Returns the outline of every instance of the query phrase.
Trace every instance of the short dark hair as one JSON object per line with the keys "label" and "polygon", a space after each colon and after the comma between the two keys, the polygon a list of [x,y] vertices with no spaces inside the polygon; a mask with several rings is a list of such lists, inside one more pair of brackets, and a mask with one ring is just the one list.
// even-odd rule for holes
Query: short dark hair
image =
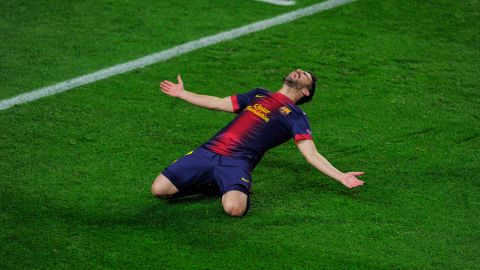
{"label": "short dark hair", "polygon": [[306,71],[306,72],[310,74],[312,79],[312,83],[306,88],[309,90],[309,94],[308,96],[304,96],[299,100],[296,103],[296,105],[300,105],[308,102],[312,100],[315,92],[317,82],[317,78],[312,72]]}

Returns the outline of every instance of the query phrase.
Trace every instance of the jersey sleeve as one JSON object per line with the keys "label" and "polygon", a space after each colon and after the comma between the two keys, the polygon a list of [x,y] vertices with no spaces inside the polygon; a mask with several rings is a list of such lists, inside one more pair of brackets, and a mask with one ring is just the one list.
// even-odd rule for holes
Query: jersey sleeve
{"label": "jersey sleeve", "polygon": [[310,125],[308,119],[304,113],[302,111],[301,115],[300,113],[296,115],[295,120],[292,125],[291,127],[292,137],[294,138],[294,142],[297,143],[298,141],[305,140],[312,140],[312,133],[310,129]]}
{"label": "jersey sleeve", "polygon": [[256,95],[258,91],[257,88],[246,93],[233,95],[231,97],[234,113],[238,114],[239,113],[245,109],[245,108],[251,101]]}

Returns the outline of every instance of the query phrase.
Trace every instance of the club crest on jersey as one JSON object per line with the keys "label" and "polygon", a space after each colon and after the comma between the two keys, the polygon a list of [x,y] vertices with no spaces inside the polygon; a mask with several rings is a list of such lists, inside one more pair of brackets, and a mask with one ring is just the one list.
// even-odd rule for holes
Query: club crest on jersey
{"label": "club crest on jersey", "polygon": [[284,115],[289,115],[287,114],[291,113],[291,109],[287,108],[289,107],[284,106],[279,108],[280,113]]}

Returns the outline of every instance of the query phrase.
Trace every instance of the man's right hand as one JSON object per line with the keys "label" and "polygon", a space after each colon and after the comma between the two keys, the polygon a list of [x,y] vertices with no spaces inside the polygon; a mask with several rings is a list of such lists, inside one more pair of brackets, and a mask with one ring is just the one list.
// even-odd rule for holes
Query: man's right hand
{"label": "man's right hand", "polygon": [[160,84],[160,88],[162,92],[173,97],[177,97],[187,102],[203,108],[228,112],[234,112],[233,105],[231,97],[219,98],[214,96],[202,95],[187,91],[184,88],[183,82],[180,75],[177,76],[178,84],[173,83],[167,80],[162,81]]}
{"label": "man's right hand", "polygon": [[173,97],[178,97],[185,91],[183,87],[183,82],[180,75],[177,76],[178,82],[178,84],[173,83],[167,80],[165,80],[160,83],[160,87],[162,92]]}

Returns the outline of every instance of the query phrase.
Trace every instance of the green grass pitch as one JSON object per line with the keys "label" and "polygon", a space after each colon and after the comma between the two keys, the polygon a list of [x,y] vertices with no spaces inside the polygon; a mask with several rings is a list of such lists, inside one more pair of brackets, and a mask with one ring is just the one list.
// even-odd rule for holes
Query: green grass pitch
{"label": "green grass pitch", "polygon": [[[0,269],[105,268],[221,269],[478,269],[480,262],[480,190],[479,185],[480,159],[480,2],[476,0],[401,1],[361,0],[338,8],[202,49],[145,68],[80,87],[71,91],[0,111]],[[247,0],[137,1],[5,1],[0,3],[0,100],[169,48],[176,45],[261,20],[316,3],[312,0],[298,0],[296,6],[282,7]],[[204,94],[226,96],[260,86],[275,91],[280,87],[282,77],[297,66],[315,72],[319,78],[319,87],[314,101],[302,107],[309,116],[317,149],[342,171],[365,171],[365,185],[355,190],[348,190],[309,166],[291,141],[269,152],[255,170],[251,211],[245,218],[230,218],[224,214],[219,200],[214,198],[195,198],[170,202],[153,199],[148,191],[154,178],[172,161],[206,141],[228,122],[234,115],[201,109],[164,95],[158,89],[158,82],[182,74],[187,89]]]}

